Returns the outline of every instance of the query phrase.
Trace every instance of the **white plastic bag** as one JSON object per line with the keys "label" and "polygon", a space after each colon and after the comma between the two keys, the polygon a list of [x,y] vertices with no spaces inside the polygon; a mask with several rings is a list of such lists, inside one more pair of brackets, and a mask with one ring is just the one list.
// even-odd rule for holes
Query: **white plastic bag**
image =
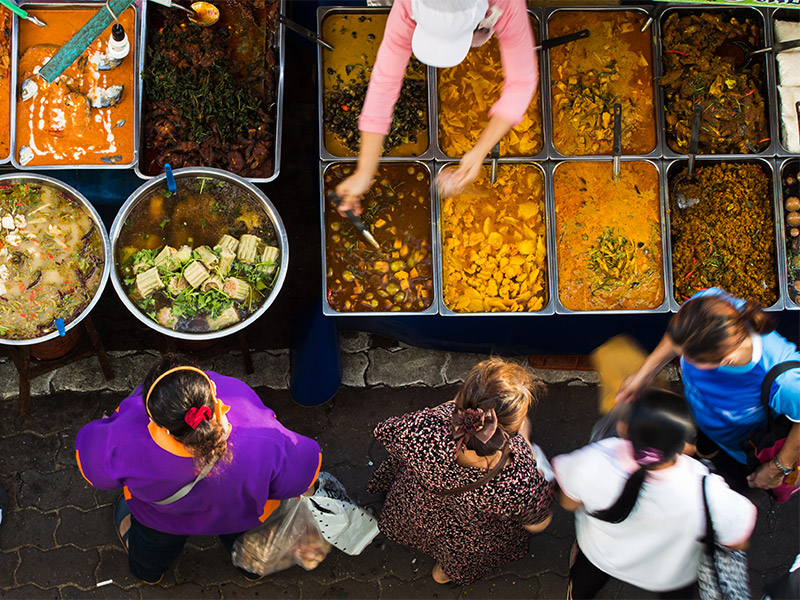
{"label": "white plastic bag", "polygon": [[307,570],[311,570],[317,567],[330,551],[331,545],[322,535],[305,498],[283,500],[263,524],[245,533],[235,541],[232,551],[233,564],[257,575],[266,575],[287,569],[296,564]]}
{"label": "white plastic bag", "polygon": [[352,555],[359,555],[378,533],[377,521],[368,512],[356,505],[348,495],[343,485],[332,475],[326,472],[321,472],[318,477],[318,488],[309,499],[308,505],[311,513],[325,539],[343,552]]}

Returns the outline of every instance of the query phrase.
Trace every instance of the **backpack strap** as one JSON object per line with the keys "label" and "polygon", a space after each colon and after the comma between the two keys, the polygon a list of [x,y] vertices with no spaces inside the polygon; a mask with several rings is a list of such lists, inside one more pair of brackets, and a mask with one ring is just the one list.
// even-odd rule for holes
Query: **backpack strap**
{"label": "backpack strap", "polygon": [[767,372],[762,383],[761,392],[761,402],[766,414],[768,426],[772,432],[774,429],[774,420],[769,406],[769,402],[771,387],[777,377],[790,369],[800,368],[800,361],[791,360],[776,364]]}
{"label": "backpack strap", "polygon": [[216,459],[205,465],[205,466],[193,481],[185,485],[176,492],[164,500],[154,502],[154,504],[161,505],[166,505],[171,504],[183,498],[193,489],[195,485],[209,474],[217,462],[217,459]]}
{"label": "backpack strap", "polygon": [[501,456],[495,465],[480,479],[463,486],[447,490],[441,490],[431,489],[432,492],[440,496],[448,496],[460,494],[479,488],[495,477],[502,469],[505,465],[511,452],[510,445],[510,440],[506,439]]}

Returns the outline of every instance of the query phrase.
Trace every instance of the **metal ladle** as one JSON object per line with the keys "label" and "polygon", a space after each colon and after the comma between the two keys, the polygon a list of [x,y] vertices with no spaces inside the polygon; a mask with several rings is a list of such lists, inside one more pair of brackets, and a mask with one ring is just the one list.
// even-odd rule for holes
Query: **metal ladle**
{"label": "metal ladle", "polygon": [[169,8],[176,8],[188,13],[190,22],[202,27],[208,27],[217,23],[220,17],[219,9],[211,3],[203,1],[199,1],[191,3],[191,8],[187,8],[170,0],[150,0]]}
{"label": "metal ladle", "polygon": [[684,191],[678,189],[679,184],[686,186],[687,182],[692,182],[696,184],[696,180],[694,176],[695,159],[698,152],[700,126],[702,111],[702,104],[696,103],[693,108],[693,114],[690,139],[689,156],[688,168],[686,173],[679,176],[673,181],[672,188],[672,196],[680,209],[688,208],[696,204],[700,201],[700,197],[690,196]]}

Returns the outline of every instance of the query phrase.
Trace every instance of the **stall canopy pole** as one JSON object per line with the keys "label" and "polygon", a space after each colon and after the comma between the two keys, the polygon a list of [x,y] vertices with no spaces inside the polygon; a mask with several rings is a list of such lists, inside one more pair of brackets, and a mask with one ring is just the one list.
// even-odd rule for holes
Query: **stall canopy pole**
{"label": "stall canopy pole", "polygon": [[74,63],[91,44],[110,26],[114,19],[111,12],[118,16],[132,4],[135,0],[108,0],[107,5],[111,10],[110,11],[104,6],[65,44],[59,50],[39,71],[39,75],[49,83],[53,83],[70,65]]}

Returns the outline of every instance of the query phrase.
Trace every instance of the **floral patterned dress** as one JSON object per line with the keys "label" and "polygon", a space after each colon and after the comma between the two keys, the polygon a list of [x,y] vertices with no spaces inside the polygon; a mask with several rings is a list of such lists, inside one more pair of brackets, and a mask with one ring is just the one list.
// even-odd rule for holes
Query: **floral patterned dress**
{"label": "floral patterned dress", "polygon": [[554,489],[537,468],[531,449],[520,434],[511,439],[511,453],[505,467],[492,479],[475,490],[443,497],[431,491],[453,489],[481,479],[486,470],[458,465],[454,459],[455,444],[451,436],[450,418],[455,405],[452,401],[435,408],[428,408],[399,417],[392,417],[377,426],[373,434],[385,445],[390,455],[377,469],[367,486],[369,493],[388,492],[379,522],[380,530],[392,540],[419,550],[433,557],[442,567],[445,574],[458,584],[467,584],[485,575],[495,567],[527,556],[530,534],[523,526],[540,523],[549,516],[554,499]]}

